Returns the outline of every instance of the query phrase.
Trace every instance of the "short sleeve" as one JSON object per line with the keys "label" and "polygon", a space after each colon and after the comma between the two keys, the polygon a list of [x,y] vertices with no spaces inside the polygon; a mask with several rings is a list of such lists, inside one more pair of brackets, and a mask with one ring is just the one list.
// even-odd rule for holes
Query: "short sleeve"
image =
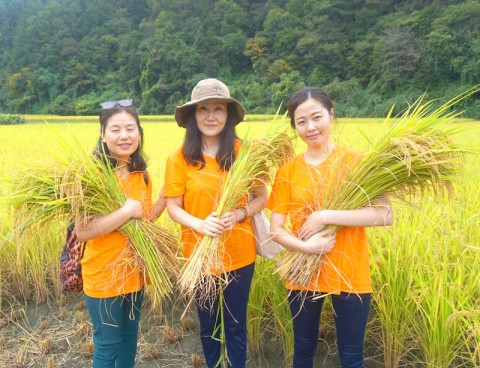
{"label": "short sleeve", "polygon": [[291,190],[290,175],[288,175],[288,169],[291,165],[287,164],[281,166],[276,175],[272,189],[269,199],[267,207],[273,212],[286,215],[289,209],[289,204],[292,202],[291,197]]}
{"label": "short sleeve", "polygon": [[164,192],[166,197],[176,197],[185,194],[187,171],[186,163],[181,152],[181,150],[177,150],[168,157],[166,165],[165,173]]}

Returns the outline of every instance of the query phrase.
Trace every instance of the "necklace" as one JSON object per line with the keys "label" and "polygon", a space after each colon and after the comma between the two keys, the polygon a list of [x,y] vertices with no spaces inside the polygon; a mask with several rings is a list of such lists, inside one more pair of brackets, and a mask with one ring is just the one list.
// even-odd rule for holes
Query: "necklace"
{"label": "necklace", "polygon": [[206,154],[208,156],[212,157],[216,157],[216,156],[218,152],[218,147],[216,148],[211,149],[204,146],[202,149],[202,153]]}
{"label": "necklace", "polygon": [[310,151],[307,150],[304,154],[304,159],[306,163],[313,166],[317,166],[325,162],[333,150],[334,146],[334,145],[330,143],[325,151],[318,151],[314,152]]}
{"label": "necklace", "polygon": [[115,173],[117,177],[118,178],[122,180],[126,179],[130,174],[130,173],[126,165],[123,165],[116,168]]}

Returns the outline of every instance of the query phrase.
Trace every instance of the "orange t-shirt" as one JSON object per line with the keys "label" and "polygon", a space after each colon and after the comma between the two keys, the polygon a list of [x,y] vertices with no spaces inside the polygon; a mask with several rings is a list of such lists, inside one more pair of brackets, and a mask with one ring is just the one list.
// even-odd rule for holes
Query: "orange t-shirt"
{"label": "orange t-shirt", "polygon": [[[327,159],[322,164],[315,166],[307,164],[302,155],[297,156],[294,160],[283,165],[277,173],[268,204],[268,208],[277,213],[289,216],[293,234],[296,235],[308,216],[314,211],[324,209],[323,204],[327,201],[330,194],[337,189],[347,173],[358,161],[358,156],[345,148],[335,148]],[[364,293],[371,293],[371,287],[369,265],[369,252],[365,227],[342,227],[337,232],[336,242],[333,248],[325,257],[320,273],[313,277],[311,283],[306,287],[291,284],[287,279],[287,288],[295,290],[309,290],[337,294],[341,292]]]}
{"label": "orange t-shirt", "polygon": [[[169,156],[166,166],[164,190],[166,197],[174,197],[183,196],[183,209],[190,214],[203,220],[214,211],[221,194],[222,186],[228,172],[221,170],[215,158],[204,155],[206,163],[203,169],[199,170],[200,164],[193,166],[187,163],[180,148]],[[211,270],[215,273],[235,270],[253,263],[256,259],[255,243],[251,221],[247,219],[244,223],[237,223],[233,229],[226,232],[224,242],[225,252],[223,258],[223,266],[221,271]],[[201,241],[203,235],[189,228],[181,226],[184,257],[189,258],[197,244]],[[237,154],[241,143],[236,141],[235,150]],[[246,202],[243,198],[237,205],[244,206]]]}
{"label": "orange t-shirt", "polygon": [[[86,295],[96,298],[104,298],[117,296],[141,290],[144,285],[145,278],[136,265],[131,245],[120,231],[116,230],[108,234],[88,241],[82,261],[82,273],[84,285],[84,291]],[[130,174],[126,179],[121,179],[120,184],[126,196],[133,199],[141,201],[146,216],[152,205],[152,190],[151,179],[146,185],[143,173],[139,172],[135,172]]]}

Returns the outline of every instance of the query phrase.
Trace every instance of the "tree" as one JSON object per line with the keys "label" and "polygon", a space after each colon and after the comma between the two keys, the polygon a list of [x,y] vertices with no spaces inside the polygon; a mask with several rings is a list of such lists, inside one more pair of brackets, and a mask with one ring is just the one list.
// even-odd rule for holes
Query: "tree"
{"label": "tree", "polygon": [[288,100],[294,92],[301,88],[305,86],[305,85],[300,74],[294,71],[294,72],[287,74],[282,74],[280,77],[280,81],[272,84],[271,88],[272,100],[272,108],[274,112],[281,104],[285,107]]}
{"label": "tree", "polygon": [[427,51],[424,55],[427,62],[436,75],[443,80],[453,81],[459,78],[461,83],[477,83],[480,78],[480,51],[479,47],[480,31],[480,8],[477,1],[467,1],[460,4],[450,6],[445,8],[443,14],[432,22],[432,27],[431,31],[427,36]]}
{"label": "tree", "polygon": [[244,55],[250,58],[252,63],[253,68],[256,72],[261,73],[265,71],[268,64],[267,44],[268,40],[263,37],[255,37],[247,39],[245,47]]}
{"label": "tree", "polygon": [[[223,80],[244,99],[250,111],[274,111],[273,106],[286,99],[293,88],[304,84],[326,86],[340,91],[350,88],[355,90],[344,102],[346,111],[362,114],[383,114],[387,104],[412,98],[416,94],[428,90],[437,95],[463,90],[480,81],[480,8],[477,0],[418,0],[410,1],[388,0],[270,0],[262,2],[246,0],[0,0],[0,109],[15,112],[54,112],[57,108],[63,113],[88,112],[99,100],[132,97],[143,113],[172,113],[175,106],[189,98],[190,91],[200,78],[215,77]],[[63,107],[64,102],[71,104],[72,108]]]}
{"label": "tree", "polygon": [[418,69],[419,55],[419,51],[416,45],[416,41],[412,34],[406,29],[399,27],[393,27],[385,31],[383,35],[379,36],[379,42],[376,46],[374,60],[374,67],[376,71],[376,77],[385,87],[395,89],[407,85],[411,85],[414,79],[416,70]]}
{"label": "tree", "polygon": [[273,79],[277,80],[278,79],[284,74],[289,74],[292,70],[292,69],[291,65],[284,60],[282,59],[278,59],[271,63],[268,68],[267,75]]}

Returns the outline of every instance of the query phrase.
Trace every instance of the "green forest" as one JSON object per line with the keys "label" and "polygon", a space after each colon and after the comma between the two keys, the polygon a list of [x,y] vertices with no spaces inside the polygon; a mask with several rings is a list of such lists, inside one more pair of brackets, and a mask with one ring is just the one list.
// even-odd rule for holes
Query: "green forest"
{"label": "green forest", "polygon": [[[320,86],[332,95],[339,117],[368,117],[385,116],[394,103],[398,112],[425,92],[428,98],[448,99],[480,83],[480,0],[218,0],[0,0],[0,112],[72,115],[97,115],[99,101],[132,97],[142,114],[172,114],[175,106],[187,100],[194,85],[202,78],[213,77],[223,80],[230,87],[232,94],[243,103],[248,113],[273,113],[297,89],[306,85]],[[480,98],[479,93],[461,104],[465,117],[480,118]]]}

